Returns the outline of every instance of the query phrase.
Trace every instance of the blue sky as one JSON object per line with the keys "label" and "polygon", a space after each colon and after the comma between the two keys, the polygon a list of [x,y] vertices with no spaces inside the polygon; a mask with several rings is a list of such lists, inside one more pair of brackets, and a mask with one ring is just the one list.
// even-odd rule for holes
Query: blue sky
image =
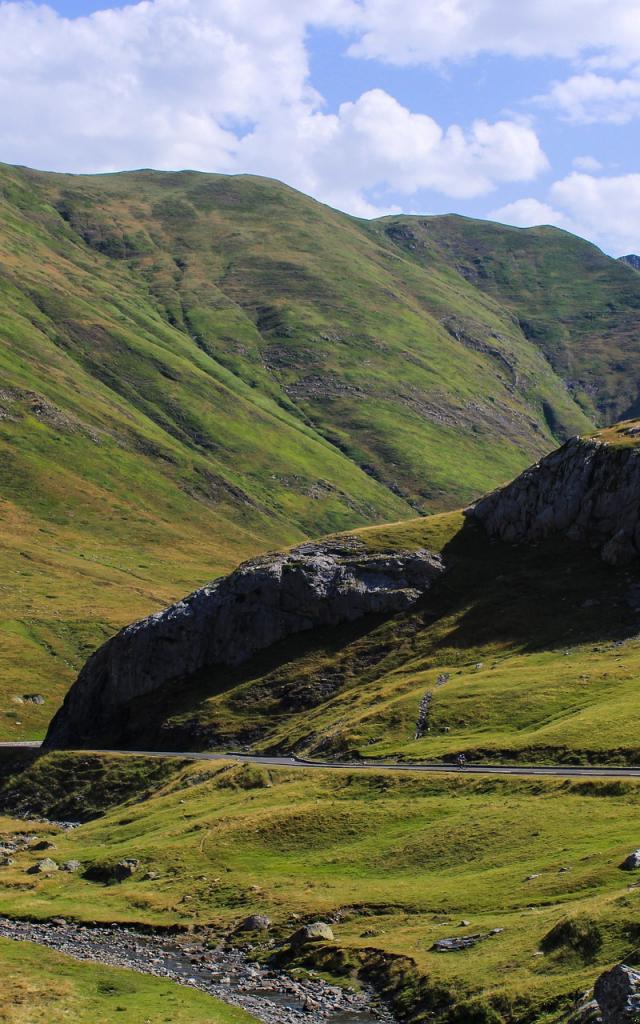
{"label": "blue sky", "polygon": [[629,0],[453,0],[151,0],[137,5],[91,0],[50,0],[49,4],[0,0],[0,160],[55,170],[87,173],[146,166],[264,174],[279,178],[325,202],[363,217],[395,212],[428,213],[456,212],[518,224],[552,223],[586,236],[614,255],[640,250],[640,180],[638,123],[640,119],[640,3]]}

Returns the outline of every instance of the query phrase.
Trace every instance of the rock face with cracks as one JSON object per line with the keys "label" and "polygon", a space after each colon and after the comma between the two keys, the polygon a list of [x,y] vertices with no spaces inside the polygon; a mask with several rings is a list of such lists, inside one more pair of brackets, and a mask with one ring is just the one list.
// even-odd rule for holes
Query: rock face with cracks
{"label": "rock face with cracks", "polygon": [[557,534],[599,550],[603,559],[611,564],[623,564],[640,556],[640,449],[634,446],[612,445],[596,439],[573,438],[560,448],[524,472],[510,484],[485,496],[464,512],[467,516],[480,522],[489,535],[510,543],[536,542]]}
{"label": "rock face with cracks", "polygon": [[601,975],[595,983],[594,994],[601,1011],[604,1024],[635,1024],[640,1014],[640,974],[629,966],[623,964],[619,964]]}
{"label": "rock face with cracks", "polygon": [[445,570],[439,557],[426,551],[369,554],[356,538],[341,541],[302,545],[285,553],[267,555],[245,563],[232,573],[211,583],[165,610],[129,626],[108,641],[87,662],[51,724],[45,743],[46,748],[106,746],[115,732],[123,708],[132,700],[189,678],[202,669],[217,666],[237,666],[276,643],[304,631],[351,622],[370,614],[393,614],[412,606]]}

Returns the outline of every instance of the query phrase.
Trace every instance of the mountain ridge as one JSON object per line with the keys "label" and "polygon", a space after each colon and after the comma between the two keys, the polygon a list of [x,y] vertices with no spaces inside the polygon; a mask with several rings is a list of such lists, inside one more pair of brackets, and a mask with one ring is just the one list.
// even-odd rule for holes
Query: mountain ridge
{"label": "mountain ridge", "polygon": [[[331,210],[276,182],[256,178],[146,171],[94,177],[49,174],[0,166],[0,328],[4,341],[0,367],[0,437],[1,469],[0,568],[13,585],[0,596],[0,617],[6,672],[0,691],[4,737],[38,737],[87,654],[126,622],[149,613],[247,557],[329,533],[459,506],[512,476],[565,438],[636,402],[640,345],[635,328],[640,282],[589,244],[560,232],[521,231],[455,218],[390,218],[366,223]],[[584,265],[587,284],[576,285],[577,267]],[[31,693],[44,695],[45,705],[24,700]],[[550,359],[556,322],[555,370]]]}

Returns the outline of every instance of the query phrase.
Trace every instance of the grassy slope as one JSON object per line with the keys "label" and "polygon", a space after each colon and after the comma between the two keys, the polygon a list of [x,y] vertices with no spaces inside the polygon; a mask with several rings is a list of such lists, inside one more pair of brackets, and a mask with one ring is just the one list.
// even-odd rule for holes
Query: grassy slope
{"label": "grassy slope", "polygon": [[[78,858],[86,864],[135,855],[143,862],[139,875],[122,884],[104,887],[75,875],[32,876],[24,873],[39,853],[19,853],[14,867],[1,869],[0,911],[19,915],[168,924],[204,924],[225,930],[251,911],[266,913],[274,920],[274,936],[280,943],[302,920],[339,916],[334,931],[347,963],[371,948],[411,958],[433,993],[440,984],[458,1000],[487,997],[508,1020],[530,1020],[586,990],[603,966],[630,954],[638,942],[638,891],[617,865],[637,843],[639,786],[632,782],[565,782],[542,780],[401,777],[378,770],[366,773],[302,772],[201,764],[185,768],[145,801],[132,800],[72,832],[55,837],[57,859]],[[569,918],[597,939],[591,952],[573,948],[566,941],[543,957],[536,955],[550,929]],[[441,955],[431,949],[436,939],[503,927],[504,932],[461,954]],[[79,755],[48,755],[40,770],[56,765],[51,775],[73,787]],[[405,962],[399,980],[409,1001],[417,998],[416,980]],[[104,772],[119,771],[114,758],[104,757]],[[141,881],[148,868],[160,873],[158,881]],[[6,819],[0,823],[0,832],[23,827]]]}
{"label": "grassy slope", "polygon": [[71,958],[29,943],[17,943],[2,939],[0,943],[0,960],[3,982],[0,994],[0,1020],[5,1024],[60,1024],[68,1019],[78,1024],[111,1024],[115,1020],[123,1024],[249,1024],[255,1020],[251,1016],[201,993],[160,980],[120,969],[76,962]]}
{"label": "grassy slope", "polygon": [[[526,337],[540,349],[566,384],[573,398],[589,417],[607,424],[638,413],[638,386],[634,351],[637,344],[637,319],[640,306],[637,284],[632,268],[606,257],[597,247],[558,229],[544,226],[527,230],[455,216],[428,218],[401,218],[380,222],[393,230],[394,223],[409,229],[416,238],[394,237],[419,262],[441,256],[470,283],[512,311]],[[552,425],[557,412],[549,410]]]}

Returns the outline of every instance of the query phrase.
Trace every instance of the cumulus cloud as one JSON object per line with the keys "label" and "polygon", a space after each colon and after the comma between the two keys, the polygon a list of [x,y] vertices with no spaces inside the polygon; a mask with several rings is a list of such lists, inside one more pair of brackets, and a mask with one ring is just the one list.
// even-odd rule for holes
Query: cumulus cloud
{"label": "cumulus cloud", "polygon": [[[362,94],[357,101],[342,103],[336,115],[303,114],[297,122],[287,121],[275,126],[267,122],[241,141],[239,160],[268,174],[286,178],[298,187],[363,217],[375,211],[361,195],[385,186],[400,195],[410,195],[422,189],[433,189],[450,197],[469,198],[490,192],[499,182],[531,180],[548,165],[534,130],[525,125],[509,121],[494,122],[476,121],[467,132],[455,125],[444,130],[429,116],[411,112],[383,90],[375,89]],[[354,182],[358,182],[358,195],[354,195]]]}
{"label": "cumulus cloud", "polygon": [[574,172],[551,185],[548,204],[532,198],[525,198],[492,211],[489,216],[504,223],[525,226],[552,224],[595,241],[607,252],[615,256],[640,251],[640,174],[629,174],[610,177],[596,177],[583,173]]}
{"label": "cumulus cloud", "polygon": [[569,219],[560,211],[555,209],[550,205],[533,198],[523,198],[503,206],[489,213],[489,218],[502,223],[519,227],[529,227],[545,225],[551,225],[571,230],[572,225]]}
{"label": "cumulus cloud", "polygon": [[538,0],[516,3],[511,0],[362,0],[359,15],[359,36],[350,48],[354,56],[385,60],[399,65],[464,59],[484,52],[519,57],[553,56],[573,59],[582,54],[598,58],[601,63],[627,63],[640,58],[640,23],[637,0]]}
{"label": "cumulus cloud", "polygon": [[562,82],[555,82],[547,94],[537,98],[540,103],[554,108],[567,120],[577,123],[585,124],[602,122],[623,125],[640,115],[640,67],[635,67],[630,76],[616,79],[610,76],[599,75],[591,72],[573,76]]}
{"label": "cumulus cloud", "polygon": [[514,120],[476,121],[467,129],[455,125],[443,128],[430,115],[410,111],[381,89],[372,89],[330,114],[324,111],[322,98],[310,84],[305,35],[310,26],[349,27],[360,14],[349,0],[199,0],[146,0],[138,4],[69,21],[43,5],[0,2],[0,126],[4,160],[60,170],[89,172],[144,166],[261,173],[277,176],[319,198],[366,217],[395,207],[370,197],[392,191],[406,196],[426,187],[461,199],[485,194],[501,182],[529,181],[548,165],[532,127]]}

